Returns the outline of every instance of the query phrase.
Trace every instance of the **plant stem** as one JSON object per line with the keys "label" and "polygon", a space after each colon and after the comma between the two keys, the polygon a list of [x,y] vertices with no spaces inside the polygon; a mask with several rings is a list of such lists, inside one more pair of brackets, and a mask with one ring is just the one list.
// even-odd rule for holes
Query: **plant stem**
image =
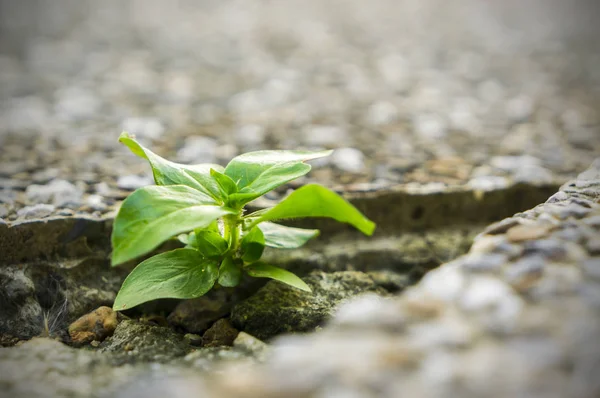
{"label": "plant stem", "polygon": [[239,230],[238,226],[239,216],[235,214],[224,217],[224,237],[229,243],[229,251],[235,252],[237,249],[239,238]]}

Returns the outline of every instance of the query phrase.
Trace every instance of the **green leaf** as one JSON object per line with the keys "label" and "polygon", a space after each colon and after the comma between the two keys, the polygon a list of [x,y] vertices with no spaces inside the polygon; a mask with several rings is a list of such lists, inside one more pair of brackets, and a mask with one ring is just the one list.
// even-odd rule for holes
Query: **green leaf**
{"label": "green leaf", "polygon": [[[240,155],[231,160],[225,169],[224,173],[230,177],[237,185],[241,192],[248,193],[262,191],[267,192],[282,184],[307,173],[311,167],[297,167],[293,165],[309,160],[324,157],[330,155],[333,151],[303,151],[273,150],[271,151],[256,151]],[[255,184],[252,192],[242,190],[251,184]],[[259,179],[266,182],[255,181]]]}
{"label": "green leaf", "polygon": [[262,231],[264,235],[265,245],[270,247],[284,249],[291,249],[300,247],[312,238],[319,236],[319,230],[313,229],[305,229],[289,227],[269,222],[264,222],[257,225]]}
{"label": "green leaf", "polygon": [[248,232],[242,239],[241,243],[242,259],[246,262],[254,262],[261,258],[265,245],[265,241],[263,233],[259,227],[255,227]]}
{"label": "green leaf", "polygon": [[239,206],[249,202],[259,197],[283,184],[307,174],[311,170],[311,166],[307,164],[299,162],[275,164],[266,170],[256,178],[253,182],[246,186],[237,193],[230,196],[229,200],[232,205]]}
{"label": "green leaf", "polygon": [[140,188],[134,192],[123,202],[114,222],[111,240],[113,248],[112,265],[117,265],[149,252],[171,237],[198,228],[203,228],[209,225],[218,218],[228,214],[234,214],[233,210],[223,207],[214,205],[214,201],[209,197],[198,191],[182,185],[172,186],[151,186]]}
{"label": "green leaf", "polygon": [[322,186],[314,184],[309,184],[298,189],[292,193],[277,205],[260,215],[253,223],[259,223],[265,221],[270,221],[289,218],[314,217],[328,217],[352,225],[365,234],[371,236],[375,228],[375,224],[367,218],[352,205],[336,193]]}
{"label": "green leaf", "polygon": [[231,178],[226,175],[219,172],[211,168],[210,174],[217,182],[220,188],[222,193],[222,197],[226,197],[237,192],[238,188],[235,182]]}
{"label": "green leaf", "polygon": [[218,276],[218,262],[202,257],[199,252],[193,249],[177,249],[172,251],[159,254],[148,259],[139,264],[126,278],[115,300],[113,309],[117,311],[131,308],[145,302],[161,298],[168,298],[189,299],[201,296],[212,288]]}
{"label": "green leaf", "polygon": [[152,168],[155,181],[157,185],[185,185],[201,191],[217,200],[224,201],[217,183],[210,175],[210,170],[223,171],[223,167],[215,164],[209,164],[187,165],[175,163],[167,160],[157,155],[148,149],[139,144],[134,138],[124,131],[119,137],[119,141],[127,146],[134,154],[148,160]]}
{"label": "green leaf", "polygon": [[238,285],[241,279],[242,272],[241,271],[241,264],[239,260],[237,261],[228,256],[223,261],[219,269],[219,275],[218,282],[221,286],[228,287],[234,287]]}
{"label": "green leaf", "polygon": [[202,230],[195,232],[195,236],[196,242],[193,244],[202,255],[206,257],[217,257],[223,254],[227,250],[228,246],[227,241],[217,232],[208,230]]}
{"label": "green leaf", "polygon": [[310,287],[301,279],[292,273],[284,269],[261,262],[258,262],[247,265],[245,268],[246,272],[251,276],[256,277],[262,277],[274,279],[307,292],[311,292]]}

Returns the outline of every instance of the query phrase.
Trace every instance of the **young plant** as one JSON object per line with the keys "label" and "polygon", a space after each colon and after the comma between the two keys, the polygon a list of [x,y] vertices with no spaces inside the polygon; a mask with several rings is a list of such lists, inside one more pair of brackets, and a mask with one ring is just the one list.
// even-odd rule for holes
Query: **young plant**
{"label": "young plant", "polygon": [[123,202],[114,222],[112,237],[112,265],[116,266],[148,253],[169,239],[178,238],[186,247],[155,255],[137,265],[124,281],[114,303],[114,310],[124,310],[154,299],[165,298],[191,299],[207,293],[216,283],[227,288],[238,285],[244,272],[250,276],[271,278],[305,291],[311,290],[300,278],[288,271],[260,261],[265,246],[288,249],[300,247],[310,239],[319,235],[319,231],[282,226],[271,221],[307,217],[327,217],[352,225],[365,234],[372,235],[375,225],[344,199],[332,191],[320,185],[310,184],[297,189],[275,206],[248,214],[244,214],[244,205],[281,185],[306,174],[312,167],[303,161],[329,156],[332,151],[256,151],[237,156],[225,167],[212,164],[187,165],[174,163],[164,159],[142,146],[131,136],[124,132],[118,139],[135,154],[150,161],[156,185],[139,188]]}

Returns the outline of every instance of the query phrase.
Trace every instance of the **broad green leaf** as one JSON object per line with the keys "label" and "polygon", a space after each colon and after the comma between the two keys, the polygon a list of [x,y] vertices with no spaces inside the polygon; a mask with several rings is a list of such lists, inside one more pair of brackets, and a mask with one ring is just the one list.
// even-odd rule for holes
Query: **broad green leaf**
{"label": "broad green leaf", "polygon": [[[296,168],[288,169],[295,163],[300,163],[309,160],[324,157],[330,155],[333,151],[312,151],[266,150],[246,153],[238,156],[231,160],[225,169],[224,173],[230,177],[237,185],[240,191],[254,183],[256,191],[267,189],[263,192],[267,192],[282,184],[307,173],[311,167]],[[269,182],[262,183],[254,181],[263,178]],[[273,171],[268,171],[273,168]]]}
{"label": "broad green leaf", "polygon": [[227,241],[217,232],[208,230],[203,230],[195,232],[195,236],[196,242],[193,244],[202,255],[206,257],[217,257],[223,254],[227,250],[228,246]]}
{"label": "broad green leaf", "polygon": [[264,222],[257,225],[262,231],[264,235],[265,245],[270,247],[284,249],[289,249],[301,247],[303,245],[309,240],[319,235],[319,230],[313,229],[305,229],[289,227],[269,222]]}
{"label": "broad green leaf", "polygon": [[218,276],[218,262],[214,260],[203,258],[198,251],[191,249],[177,249],[172,251],[159,254],[148,259],[139,264],[126,278],[115,300],[113,309],[118,311],[128,309],[148,301],[161,298],[168,298],[189,299],[202,296],[212,288]]}
{"label": "broad green leaf", "polygon": [[311,292],[310,288],[302,279],[290,272],[284,269],[261,262],[257,262],[248,265],[244,268],[249,275],[255,277],[261,277],[274,279],[307,292]]}
{"label": "broad green leaf", "polygon": [[241,279],[242,272],[241,271],[241,264],[239,260],[236,262],[235,260],[228,256],[223,261],[220,266],[219,271],[219,275],[218,282],[221,286],[228,287],[234,287],[238,285]]}
{"label": "broad green leaf", "polygon": [[217,182],[220,188],[222,193],[222,197],[226,197],[237,192],[238,188],[235,182],[228,176],[213,169],[211,169],[210,172],[211,177]]}
{"label": "broad green leaf", "polygon": [[322,186],[314,184],[309,184],[298,189],[292,193],[278,204],[255,219],[254,223],[258,223],[264,221],[271,221],[290,218],[313,217],[325,217],[332,218],[340,222],[347,223],[355,227],[366,235],[372,235],[375,228],[375,224],[367,218],[352,205],[336,193]]}
{"label": "broad green leaf", "polygon": [[148,160],[152,168],[155,181],[157,185],[185,185],[191,187],[207,194],[218,200],[223,200],[217,182],[210,175],[210,170],[222,171],[224,170],[221,166],[214,164],[185,165],[169,161],[157,155],[148,149],[139,144],[134,138],[124,131],[119,137],[119,141],[127,146],[134,154]]}
{"label": "broad green leaf", "polygon": [[140,188],[127,197],[122,204],[114,222],[111,240],[113,248],[112,265],[117,265],[149,252],[171,237],[198,228],[203,228],[211,224],[216,219],[225,215],[235,213],[231,209],[214,205],[214,201],[209,197],[198,191],[182,185],[172,186],[151,186]]}
{"label": "broad green leaf", "polygon": [[245,262],[249,262],[249,263],[257,261],[261,257],[264,250],[265,245],[265,241],[263,233],[260,228],[254,227],[243,237],[240,245],[242,253],[242,258]]}
{"label": "broad green leaf", "polygon": [[248,185],[241,189],[239,193],[235,193],[228,198],[232,206],[240,206],[253,200],[276,188],[281,185],[307,174],[311,170],[311,166],[307,164],[299,162],[291,162],[289,163],[277,164],[267,169]]}

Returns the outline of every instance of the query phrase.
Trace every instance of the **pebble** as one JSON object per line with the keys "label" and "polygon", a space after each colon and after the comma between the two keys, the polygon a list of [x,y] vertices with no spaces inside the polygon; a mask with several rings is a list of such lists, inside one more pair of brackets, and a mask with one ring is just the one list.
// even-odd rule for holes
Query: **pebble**
{"label": "pebble", "polygon": [[187,137],[182,148],[177,151],[177,158],[180,162],[196,164],[201,163],[214,163],[216,160],[216,151],[218,144],[216,140],[210,137],[198,136]]}
{"label": "pebble", "polygon": [[587,259],[582,262],[582,267],[584,272],[589,276],[600,281],[600,257],[597,257],[593,258]]}
{"label": "pebble", "polygon": [[365,157],[363,153],[359,150],[355,148],[340,148],[335,150],[330,159],[332,165],[343,171],[351,173],[359,173],[364,172],[366,167],[365,162]]}
{"label": "pebble", "polygon": [[416,134],[421,137],[433,140],[445,138],[447,131],[447,124],[445,120],[440,116],[435,114],[418,114],[413,121],[413,128]]}
{"label": "pebble", "polygon": [[98,210],[101,211],[106,209],[107,207],[106,203],[104,203],[104,199],[101,195],[93,194],[88,196],[85,200],[85,204],[94,210]]}
{"label": "pebble", "polygon": [[26,196],[28,200],[33,203],[42,203],[46,204],[51,203],[57,207],[77,207],[81,205],[83,193],[83,191],[68,181],[59,179],[56,179],[45,185],[31,185],[26,188]]}
{"label": "pebble", "polygon": [[150,117],[146,118],[142,117],[131,117],[124,120],[121,124],[121,128],[122,130],[134,135],[138,138],[149,140],[156,140],[163,136],[165,131],[165,127],[159,119]]}
{"label": "pebble", "polygon": [[517,173],[520,169],[530,167],[541,167],[541,163],[539,159],[528,155],[524,155],[522,156],[494,156],[489,160],[489,164],[495,168],[508,172],[513,173]]}
{"label": "pebble", "polygon": [[538,280],[541,278],[546,261],[544,257],[539,255],[533,255],[524,257],[513,263],[508,265],[504,274],[508,282],[514,287],[520,291],[528,289]]}
{"label": "pebble", "polygon": [[249,124],[241,126],[235,130],[234,134],[235,142],[240,146],[253,148],[259,146],[264,142],[266,134],[263,126],[256,124]]}
{"label": "pebble", "polygon": [[8,207],[4,205],[0,205],[0,218],[2,218],[6,217],[9,213]]}
{"label": "pebble", "polygon": [[374,126],[380,126],[390,124],[396,120],[398,116],[398,111],[395,105],[390,102],[384,101],[380,101],[375,103],[370,106],[367,112],[366,120],[369,125]]}
{"label": "pebble", "polygon": [[119,177],[117,181],[117,187],[122,189],[129,190],[135,190],[139,188],[153,184],[153,179],[148,176],[129,175],[125,175]]}
{"label": "pebble", "polygon": [[190,333],[186,333],[184,336],[185,340],[188,341],[189,344],[193,346],[202,346],[203,340],[201,335]]}
{"label": "pebble", "polygon": [[551,229],[550,227],[545,225],[531,224],[523,224],[512,227],[506,233],[507,238],[511,242],[520,242],[530,240],[539,239],[543,237],[547,236]]}
{"label": "pebble", "polygon": [[448,302],[453,301],[458,298],[460,294],[464,289],[466,282],[465,276],[459,269],[460,264],[457,259],[456,262],[447,264],[445,267],[431,271],[425,275],[421,281],[420,285],[424,292],[428,294],[433,298]]}
{"label": "pebble", "polygon": [[103,306],[89,313],[84,315],[69,325],[68,330],[70,336],[73,343],[79,345],[89,343],[93,341],[102,341],[107,337],[113,334],[118,324],[117,315],[110,307]]}
{"label": "pebble", "polygon": [[92,119],[96,117],[102,105],[100,99],[94,94],[88,90],[77,86],[62,89],[57,92],[57,96],[55,110],[59,118],[71,120],[79,120]]}
{"label": "pebble", "polygon": [[497,176],[479,176],[470,179],[467,185],[474,190],[487,191],[502,189],[509,185],[509,181],[505,177]]}
{"label": "pebble", "polygon": [[263,353],[268,350],[268,345],[261,340],[245,332],[240,331],[237,336],[233,342],[233,347],[240,348],[248,352],[259,355]]}
{"label": "pebble", "polygon": [[506,105],[506,115],[511,121],[516,122],[522,122],[528,120],[532,116],[534,108],[534,102],[529,96],[525,95],[519,95],[509,100]]}
{"label": "pebble", "polygon": [[382,327],[392,329],[399,329],[405,324],[406,320],[398,304],[393,301],[377,295],[368,293],[354,298],[343,304],[337,309],[333,318],[330,322],[330,324],[339,326],[347,330],[349,328],[369,328]]}
{"label": "pebble", "polygon": [[239,331],[231,325],[230,321],[222,318],[216,321],[204,334],[202,338],[204,347],[232,346],[235,340],[238,335]]}
{"label": "pebble", "polygon": [[466,268],[472,271],[481,271],[485,272],[492,271],[496,271],[500,269],[508,260],[508,256],[505,254],[496,253],[486,254],[476,254],[474,253],[469,256],[466,256],[462,261],[462,265]]}
{"label": "pebble", "polygon": [[304,139],[307,145],[319,147],[323,146],[334,147],[338,147],[348,143],[349,141],[349,136],[346,130],[338,126],[312,125],[304,129]]}
{"label": "pebble", "polygon": [[522,167],[515,172],[514,177],[515,182],[537,184],[552,183],[555,179],[555,178],[552,172],[546,168],[540,166],[534,165]]}
{"label": "pebble", "polygon": [[17,215],[25,219],[31,219],[44,218],[49,216],[56,211],[56,207],[49,204],[35,204],[37,205],[23,207],[17,211]]}

